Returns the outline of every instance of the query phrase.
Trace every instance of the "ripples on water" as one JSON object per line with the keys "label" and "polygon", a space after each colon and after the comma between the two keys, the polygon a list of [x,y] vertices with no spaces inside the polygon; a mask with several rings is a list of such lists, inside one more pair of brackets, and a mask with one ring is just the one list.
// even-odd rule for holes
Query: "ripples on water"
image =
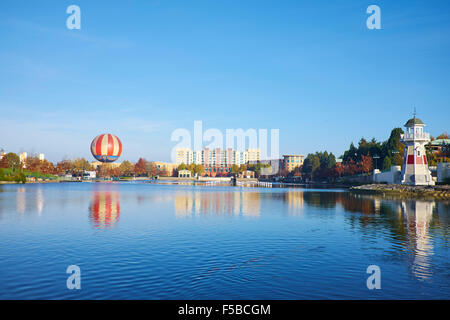
{"label": "ripples on water", "polygon": [[[0,298],[7,299],[377,299],[450,299],[449,238],[450,204],[446,202],[401,200],[354,195],[342,190],[325,190],[282,188],[250,188],[218,186],[167,185],[135,183],[63,183],[35,185],[0,185]],[[73,264],[80,265],[82,276],[82,290],[66,290],[66,267]],[[381,267],[382,290],[368,290],[366,286],[366,267],[373,264]]]}

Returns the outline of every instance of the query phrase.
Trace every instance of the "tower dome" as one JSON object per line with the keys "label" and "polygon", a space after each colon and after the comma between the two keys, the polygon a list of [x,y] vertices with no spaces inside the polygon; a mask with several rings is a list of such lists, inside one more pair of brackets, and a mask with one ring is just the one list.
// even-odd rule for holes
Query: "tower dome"
{"label": "tower dome", "polygon": [[425,126],[424,122],[418,118],[414,117],[410,119],[405,123],[404,127],[405,125],[405,127],[420,126]]}

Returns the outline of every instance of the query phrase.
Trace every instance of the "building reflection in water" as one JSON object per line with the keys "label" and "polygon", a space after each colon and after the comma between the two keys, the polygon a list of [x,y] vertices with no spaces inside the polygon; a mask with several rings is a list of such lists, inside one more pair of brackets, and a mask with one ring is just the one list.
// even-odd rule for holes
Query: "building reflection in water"
{"label": "building reflection in water", "polygon": [[26,197],[25,188],[23,187],[19,187],[17,190],[17,194],[16,201],[17,205],[16,206],[17,213],[22,214],[25,212],[26,206]]}
{"label": "building reflection in water", "polygon": [[[346,211],[364,213],[360,216],[350,216],[351,221],[358,221],[363,230],[369,227],[377,228],[382,225],[383,230],[390,230],[392,235],[392,239],[396,239],[410,253],[411,263],[411,270],[414,276],[419,280],[426,280],[432,277],[432,262],[431,258],[434,252],[433,237],[430,233],[430,226],[434,224],[439,224],[440,213],[444,213],[441,218],[446,219],[445,213],[449,213],[443,203],[441,210],[437,210],[437,206],[435,201],[420,200],[404,200],[388,199],[372,196],[357,196],[350,194],[337,195],[337,202],[341,204]],[[379,213],[379,218],[375,218]]]}
{"label": "building reflection in water", "polygon": [[93,194],[89,209],[90,213],[90,217],[91,221],[96,228],[107,228],[114,227],[118,220],[120,215],[120,196],[119,192],[115,191],[95,191]]}
{"label": "building reflection in water", "polygon": [[[33,189],[26,189],[26,187],[18,187],[16,193],[16,209],[17,213],[22,214],[26,212],[31,213],[37,212],[38,216],[41,216],[44,206],[44,197],[43,192],[41,188]],[[27,207],[28,204],[28,209]]]}
{"label": "building reflection in water", "polygon": [[218,215],[240,215],[252,217],[259,217],[260,213],[260,198],[261,194],[258,192],[188,192],[186,193],[176,193],[174,200],[175,212],[176,216],[181,217],[196,215],[207,215],[211,214]]}
{"label": "building reflection in water", "polygon": [[[226,215],[259,217],[261,213],[261,207],[265,200],[280,200],[280,206],[286,206],[281,212],[286,212],[285,208],[292,215],[302,214],[304,207],[320,207],[325,209],[334,210],[338,207],[342,207],[347,213],[358,213],[354,215],[346,215],[353,225],[357,221],[362,229],[372,233],[372,237],[378,237],[380,229],[383,235],[386,230],[390,230],[390,241],[396,241],[407,250],[413,275],[420,280],[426,280],[431,276],[432,264],[431,257],[433,253],[433,240],[429,232],[433,219],[433,212],[438,216],[435,201],[386,199],[381,197],[356,195],[346,192],[310,192],[302,190],[289,190],[285,192],[189,192],[175,193],[174,198],[175,214],[179,217],[183,217],[195,215]],[[396,249],[395,255],[403,251]]]}
{"label": "building reflection in water", "polygon": [[43,210],[44,202],[44,198],[43,193],[41,188],[39,188],[37,189],[36,200],[36,205],[37,211],[39,216],[41,216]]}
{"label": "building reflection in water", "polygon": [[435,203],[431,201],[416,201],[407,202],[403,201],[401,205],[403,215],[406,220],[409,246],[414,253],[414,258],[412,268],[413,274],[420,280],[425,280],[431,277],[431,257],[433,254],[433,245],[428,231],[432,220],[433,212],[435,207]]}
{"label": "building reflection in water", "polygon": [[284,192],[285,198],[285,202],[287,202],[288,206],[288,212],[291,214],[296,215],[302,213],[302,209],[304,205],[304,196],[303,191],[293,190],[291,190],[285,193]]}
{"label": "building reflection in water", "polygon": [[190,192],[176,193],[174,197],[175,215],[179,217],[183,217],[195,215],[229,215],[253,217],[259,217],[261,210],[261,202],[265,199],[270,198],[270,200],[280,200],[287,204],[288,212],[295,215],[300,213],[304,203],[303,192],[296,190],[285,192],[270,193],[252,192]]}

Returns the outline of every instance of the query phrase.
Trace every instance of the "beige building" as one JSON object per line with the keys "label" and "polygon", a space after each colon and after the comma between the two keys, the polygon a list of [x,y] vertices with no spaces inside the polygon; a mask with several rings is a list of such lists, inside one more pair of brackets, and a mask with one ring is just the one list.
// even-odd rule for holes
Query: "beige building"
{"label": "beige building", "polygon": [[260,161],[260,149],[247,149],[247,157],[248,157],[246,162],[248,163],[251,162],[256,162]]}
{"label": "beige building", "polygon": [[191,172],[190,170],[182,169],[184,170],[179,170],[178,173],[178,177],[185,178],[190,178],[191,176]]}
{"label": "beige building", "polygon": [[283,155],[283,169],[287,170],[289,172],[293,171],[294,169],[303,165],[304,159],[305,157],[302,155]]}
{"label": "beige building", "polygon": [[23,166],[21,167],[25,169],[26,167],[27,152],[22,152],[19,156],[21,165]]}
{"label": "beige building", "polygon": [[19,156],[21,164],[22,163],[24,163],[26,161],[27,157],[27,152],[22,152]]}
{"label": "beige building", "polygon": [[[91,163],[92,167],[93,165],[94,170],[95,170],[104,163],[98,161],[94,161],[92,162]],[[122,164],[117,162],[116,162],[112,162],[110,163],[106,163],[109,165],[113,168],[117,168]]]}
{"label": "beige building", "polygon": [[241,178],[255,178],[255,172],[253,171],[246,170],[244,171],[238,175],[240,179]]}
{"label": "beige building", "polygon": [[178,164],[170,163],[166,163],[157,161],[153,163],[155,164],[158,171],[158,175],[165,176],[173,176],[174,169],[175,170],[176,170],[178,166]]}

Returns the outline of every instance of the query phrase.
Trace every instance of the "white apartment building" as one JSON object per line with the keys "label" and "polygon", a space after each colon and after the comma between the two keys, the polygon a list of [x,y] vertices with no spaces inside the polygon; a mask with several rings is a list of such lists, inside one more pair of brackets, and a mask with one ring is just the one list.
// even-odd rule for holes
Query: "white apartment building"
{"label": "white apartment building", "polygon": [[246,152],[248,157],[247,162],[256,162],[260,160],[260,150],[258,149],[248,149]]}
{"label": "white apartment building", "polygon": [[188,148],[180,148],[176,150],[176,163],[179,164],[183,163],[185,164],[189,164],[193,163],[193,151]]}
{"label": "white apartment building", "polygon": [[176,163],[179,164],[183,163],[186,164],[200,164],[209,167],[228,167],[232,165],[238,165],[246,164],[252,161],[256,162],[260,161],[260,149],[249,149],[246,151],[237,151],[230,148],[226,149],[215,148],[215,149],[204,148],[203,150],[193,151],[188,148],[180,148],[176,150]]}

